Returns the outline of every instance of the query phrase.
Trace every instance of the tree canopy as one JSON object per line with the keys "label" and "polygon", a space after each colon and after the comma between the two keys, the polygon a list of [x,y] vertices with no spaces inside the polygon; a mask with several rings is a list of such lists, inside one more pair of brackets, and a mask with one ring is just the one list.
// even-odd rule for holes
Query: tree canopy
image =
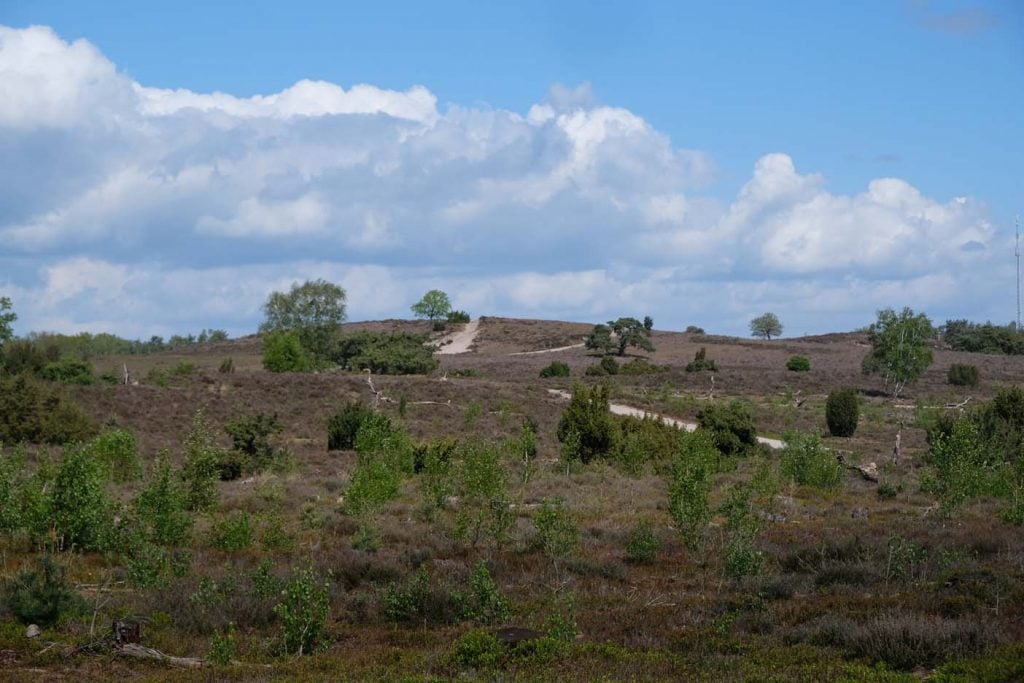
{"label": "tree canopy", "polygon": [[774,336],[777,337],[782,334],[783,327],[777,315],[771,312],[767,312],[751,320],[750,325],[751,335],[769,340]]}
{"label": "tree canopy", "polygon": [[892,308],[879,311],[877,321],[869,327],[869,337],[872,348],[863,361],[863,372],[883,375],[886,390],[890,389],[897,398],[907,383],[916,381],[933,361],[933,352],[927,341],[935,335],[932,323],[924,313],[915,315],[912,309],[904,308],[898,315]]}
{"label": "tree canopy", "polygon": [[13,337],[13,323],[17,318],[17,314],[13,312],[11,300],[7,297],[0,297],[0,348]]}
{"label": "tree canopy", "polygon": [[435,289],[427,292],[422,299],[411,307],[412,312],[419,318],[426,318],[432,321],[438,320],[446,318],[452,309],[448,295],[444,292],[440,290]]}
{"label": "tree canopy", "polygon": [[627,347],[631,346],[651,352],[655,350],[653,345],[650,341],[650,327],[631,317],[623,317],[613,321],[596,325],[585,341],[586,348],[608,354],[614,351],[620,356],[624,356]]}
{"label": "tree canopy", "polygon": [[321,279],[300,284],[294,282],[289,292],[273,292],[264,304],[265,320],[260,327],[260,332],[279,331],[295,331],[302,345],[315,359],[320,360],[328,356],[330,345],[340,325],[346,318],[346,293],[342,287]]}

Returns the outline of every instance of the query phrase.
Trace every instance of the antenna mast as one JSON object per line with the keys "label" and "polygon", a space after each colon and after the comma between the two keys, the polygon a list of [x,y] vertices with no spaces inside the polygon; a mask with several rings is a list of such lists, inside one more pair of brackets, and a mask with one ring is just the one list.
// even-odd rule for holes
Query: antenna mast
{"label": "antenna mast", "polygon": [[1015,239],[1016,275],[1016,290],[1017,306],[1016,329],[1018,333],[1021,331],[1021,296],[1020,277],[1021,273],[1020,268],[1020,218],[1019,214],[1015,216]]}

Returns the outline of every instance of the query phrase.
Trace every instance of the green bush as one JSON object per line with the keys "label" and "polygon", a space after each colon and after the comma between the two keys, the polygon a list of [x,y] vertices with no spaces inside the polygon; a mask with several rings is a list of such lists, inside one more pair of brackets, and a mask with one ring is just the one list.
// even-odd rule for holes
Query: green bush
{"label": "green bush", "polygon": [[562,502],[558,500],[554,505],[545,500],[542,506],[537,512],[534,518],[534,525],[536,529],[536,534],[533,541],[533,547],[539,550],[551,560],[556,561],[569,557],[577,551],[580,541],[580,531],[574,519]]}
{"label": "green bush", "polygon": [[506,622],[511,616],[509,601],[501,592],[483,561],[477,563],[470,578],[470,590],[467,594],[458,596],[461,618],[470,620],[478,624],[496,624]]}
{"label": "green bush", "polygon": [[373,374],[400,375],[429,373],[437,367],[438,361],[433,354],[434,347],[427,345],[429,335],[400,332],[357,332],[340,338],[336,343],[331,359],[343,368],[354,371],[370,370]]}
{"label": "green bush", "polygon": [[455,532],[456,537],[466,539],[475,547],[483,538],[491,539],[493,545],[500,546],[506,539],[507,533],[515,520],[509,509],[506,475],[502,460],[502,452],[495,444],[483,442],[471,442],[462,445],[459,450],[459,458],[454,467],[455,493],[459,498]]}
{"label": "green bush", "polygon": [[978,424],[968,416],[955,419],[949,433],[939,433],[934,436],[926,460],[936,468],[936,480],[932,488],[939,496],[944,511],[949,512],[970,498],[981,495],[1004,496],[1010,494],[1014,479],[1010,463],[998,458],[999,453],[990,447]]}
{"label": "green bush", "polygon": [[481,629],[476,629],[466,633],[456,641],[453,647],[452,658],[455,663],[461,666],[476,669],[490,669],[495,667],[503,658],[506,648],[491,632]]}
{"label": "green bush", "polygon": [[225,517],[215,522],[211,531],[210,543],[215,548],[229,552],[235,552],[251,548],[255,539],[254,529],[248,514],[243,511],[237,514]]}
{"label": "green bush", "polygon": [[470,323],[470,315],[466,312],[462,310],[453,310],[447,314],[447,322],[452,323]]}
{"label": "green bush", "polygon": [[794,481],[798,484],[826,490],[833,490],[839,488],[843,481],[844,469],[833,454],[823,445],[820,438],[817,434],[801,432],[790,432],[783,437],[786,445],[781,455],[780,468],[782,475]]}
{"label": "green bush", "polygon": [[223,360],[218,369],[218,372],[222,374],[233,374],[235,370],[233,359],[229,357]]}
{"label": "green bush", "polygon": [[186,493],[174,475],[170,464],[164,461],[159,461],[151,479],[135,498],[133,505],[137,524],[147,541],[162,546],[175,546],[187,544],[193,525],[193,519],[187,508],[188,502]]}
{"label": "green bush", "polygon": [[274,611],[281,623],[282,643],[285,653],[301,655],[313,653],[322,640],[330,605],[330,596],[327,582],[319,579],[312,569],[307,567],[297,571],[291,579],[286,583],[282,592],[282,601],[275,606]]}
{"label": "green bush", "polygon": [[89,363],[78,359],[67,358],[47,364],[39,371],[39,376],[44,379],[61,383],[79,385],[89,385],[94,382],[93,369]]}
{"label": "green bush", "polygon": [[706,351],[705,347],[701,347],[695,354],[694,360],[686,365],[685,372],[692,372],[709,371],[716,372],[718,369],[715,361],[706,357]]}
{"label": "green bush", "polygon": [[237,647],[236,640],[236,630],[233,623],[229,623],[222,633],[219,629],[215,631],[211,639],[209,651],[206,658],[206,661],[216,666],[224,667],[230,665],[234,659]]}
{"label": "green bush", "polygon": [[23,442],[61,444],[77,441],[85,441],[96,433],[95,427],[79,406],[69,400],[59,388],[46,385],[23,374],[12,377],[0,377],[0,441],[11,443]]}
{"label": "green bush", "polygon": [[138,453],[136,438],[132,432],[124,429],[108,427],[88,444],[88,448],[94,457],[106,466],[109,478],[113,481],[120,483],[137,480],[142,475],[142,465]]}
{"label": "green bush", "polygon": [[789,358],[787,362],[787,368],[789,371],[800,372],[808,372],[811,368],[810,360],[807,357],[798,355],[794,355]]}
{"label": "green bush", "polygon": [[635,358],[621,365],[620,369],[620,373],[624,375],[633,376],[652,374],[667,371],[666,367],[650,363],[647,359],[641,358]]}
{"label": "green bush", "polygon": [[976,387],[979,383],[979,372],[977,366],[968,364],[954,364],[950,366],[947,375],[947,382],[952,385]]}
{"label": "green bush", "polygon": [[716,448],[725,455],[739,455],[757,445],[756,430],[749,407],[745,403],[735,400],[726,405],[712,403],[701,409],[697,415],[699,427],[710,433]]}
{"label": "green bush", "polygon": [[597,386],[590,388],[578,383],[574,388],[569,404],[561,416],[557,430],[557,437],[563,445],[563,455],[569,460],[579,460],[585,464],[598,457],[602,457],[610,453],[613,447],[614,427],[609,410],[610,390],[608,386]]}
{"label": "green bush", "polygon": [[185,483],[186,495],[189,510],[207,510],[215,506],[219,497],[218,484],[222,464],[226,459],[226,454],[216,444],[210,427],[201,408],[194,415],[193,422],[184,444],[185,455],[182,470],[182,477]]}
{"label": "green bush", "polygon": [[948,320],[941,330],[943,339],[952,349],[960,351],[996,354],[1019,355],[1024,354],[1024,334],[1017,330],[1012,325],[1000,326],[989,323],[979,324],[970,322],[966,320]]}
{"label": "green bush", "polygon": [[294,330],[272,330],[265,334],[263,340],[263,367],[272,372],[310,372],[313,368],[313,362],[301,343],[299,333]]}
{"label": "green bush", "polygon": [[570,367],[565,362],[559,361],[553,361],[553,362],[541,369],[539,375],[541,378],[564,377],[570,376]]}
{"label": "green bush", "polygon": [[612,416],[613,424],[616,429],[613,435],[613,451],[615,459],[629,472],[638,473],[646,463],[652,462],[656,463],[669,459],[676,453],[679,441],[686,438],[686,433],[676,427],[668,425],[659,418],[646,414],[643,418],[628,416]]}
{"label": "green bush", "polygon": [[589,376],[601,376],[618,375],[620,368],[619,363],[611,356],[602,356],[601,361],[597,364],[590,366],[586,369],[585,374]]}
{"label": "green bush", "polygon": [[328,450],[350,450],[354,448],[356,436],[362,424],[374,415],[374,410],[357,400],[348,402],[342,406],[329,418],[327,427],[328,435]]}
{"label": "green bush", "polygon": [[688,325],[685,329],[685,333],[690,334],[694,334],[705,335],[705,330],[701,327],[692,325]]}
{"label": "green bush", "polygon": [[837,437],[851,437],[856,430],[859,417],[859,407],[856,390],[848,388],[830,391],[826,401],[826,422],[831,435]]}
{"label": "green bush", "polygon": [[643,520],[633,527],[628,538],[626,550],[626,560],[635,564],[648,564],[653,563],[661,549],[661,544],[648,520]]}
{"label": "green bush", "polygon": [[715,470],[718,457],[718,453],[711,435],[705,432],[697,431],[680,441],[673,464],[672,477],[669,493],[669,512],[680,534],[689,548],[696,548],[711,517],[709,502],[712,475]]}
{"label": "green bush", "polygon": [[[226,423],[224,429],[231,438],[234,450],[243,456],[243,471],[258,473],[269,467],[274,458],[275,452],[270,442],[271,437],[282,432],[283,428],[275,413],[274,415],[260,412],[236,417]],[[225,479],[222,472],[221,478]]]}
{"label": "green bush", "polygon": [[80,446],[67,447],[58,467],[49,496],[49,513],[60,547],[86,551],[103,550],[109,546],[113,529],[113,511],[112,502],[106,493],[107,469],[87,448]]}
{"label": "green bush", "polygon": [[35,568],[22,571],[14,577],[4,582],[2,589],[2,601],[7,610],[23,624],[35,624],[41,626],[50,626],[56,623],[62,616],[82,608],[83,602],[80,597],[71,587],[66,579],[64,567],[47,555],[37,559]]}

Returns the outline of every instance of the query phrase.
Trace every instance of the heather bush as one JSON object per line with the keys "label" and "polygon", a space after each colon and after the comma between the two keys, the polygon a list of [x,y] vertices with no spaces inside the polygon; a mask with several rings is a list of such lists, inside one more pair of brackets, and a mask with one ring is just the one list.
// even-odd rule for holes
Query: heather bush
{"label": "heather bush", "polygon": [[856,391],[852,389],[847,388],[830,391],[826,402],[826,420],[830,434],[837,437],[851,437],[856,430],[859,417],[859,406]]}

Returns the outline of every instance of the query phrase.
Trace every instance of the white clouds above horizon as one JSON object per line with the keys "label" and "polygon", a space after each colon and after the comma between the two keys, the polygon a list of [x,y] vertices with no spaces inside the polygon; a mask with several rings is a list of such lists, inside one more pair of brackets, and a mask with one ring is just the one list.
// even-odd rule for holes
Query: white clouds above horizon
{"label": "white clouds above horizon", "polygon": [[933,200],[902,179],[878,178],[856,195],[832,194],[820,173],[800,173],[790,156],[776,152],[757,159],[749,182],[726,204],[702,194],[717,175],[709,153],[679,147],[633,111],[597,104],[590,87],[554,87],[547,101],[533,104],[526,115],[479,106],[438,108],[436,97],[420,84],[403,91],[303,80],[280,92],[246,98],[147,87],[128,78],[88,41],[65,42],[48,27],[0,30],[0,213],[0,265],[15,258],[22,267],[0,275],[0,292],[15,296],[21,331],[101,329],[141,336],[215,326],[238,332],[255,328],[265,294],[294,280],[329,276],[348,287],[352,318],[403,316],[422,290],[443,285],[459,307],[481,314],[602,319],[623,313],[651,314],[664,325],[689,323],[741,333],[749,314],[769,308],[813,332],[865,323],[879,306],[943,304],[973,317],[990,316],[993,297],[992,264],[997,237],[982,203],[968,198]]}

